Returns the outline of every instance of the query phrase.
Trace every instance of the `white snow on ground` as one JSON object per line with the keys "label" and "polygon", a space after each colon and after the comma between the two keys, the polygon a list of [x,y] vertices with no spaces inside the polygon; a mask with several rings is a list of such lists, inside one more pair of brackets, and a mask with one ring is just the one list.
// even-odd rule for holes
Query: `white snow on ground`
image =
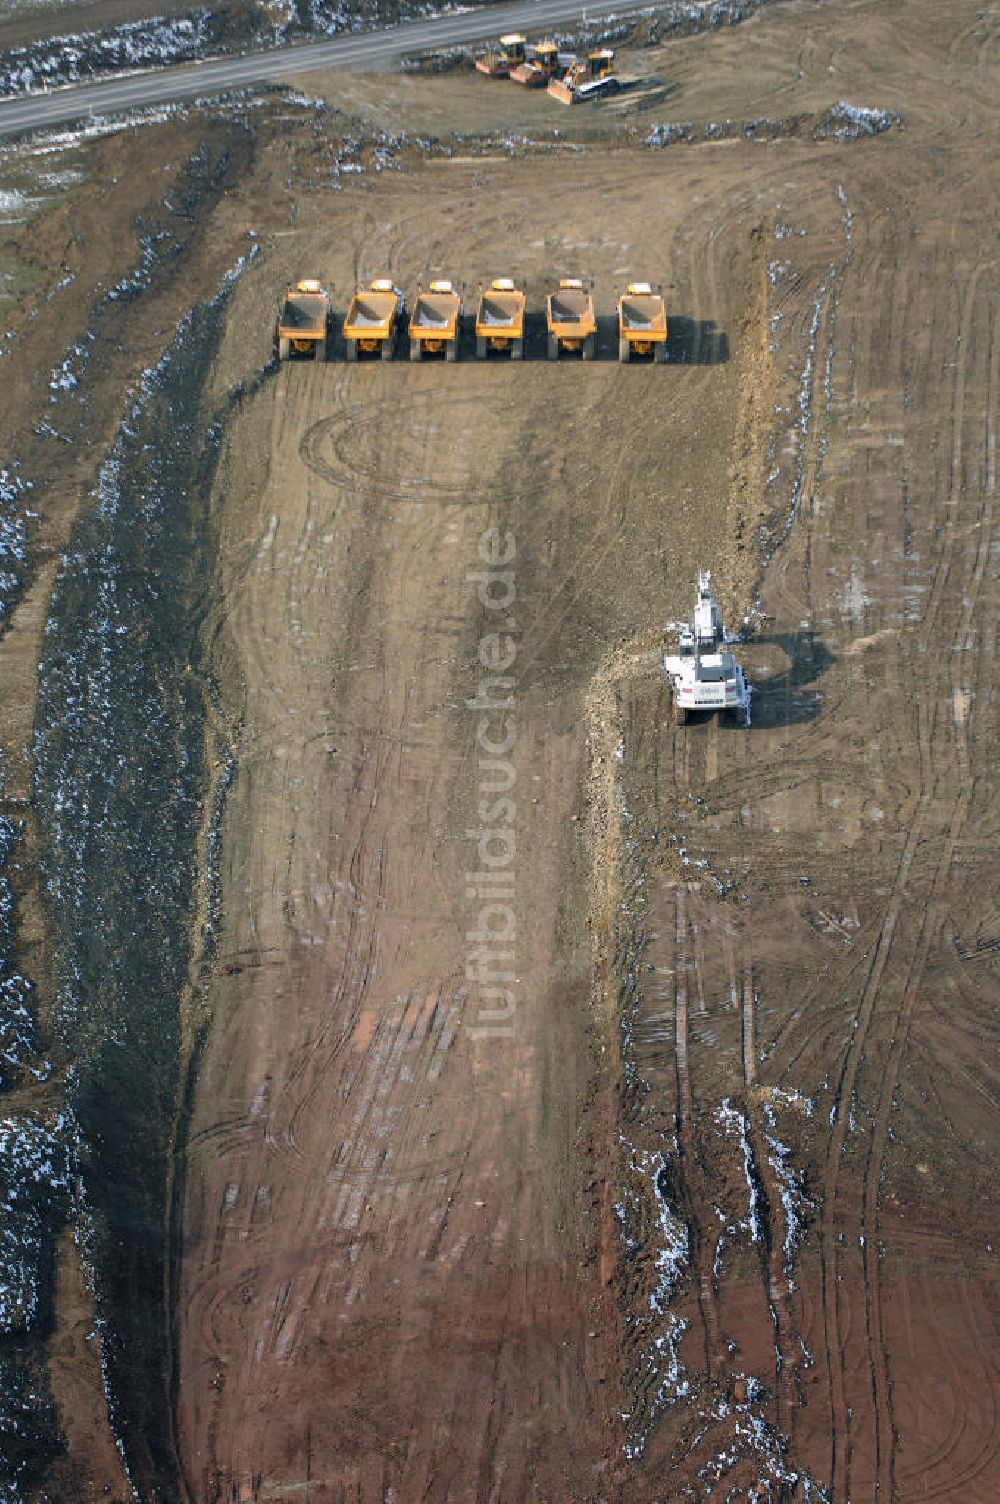
{"label": "white snow on ground", "polygon": [[[641,144],[651,149],[662,149],[681,142],[688,144],[736,139],[742,139],[766,143],[782,136],[802,134],[810,124],[810,117],[798,115],[781,118],[765,118],[742,121],[729,119],[699,124],[690,121],[662,122],[650,126]],[[838,142],[859,141],[903,125],[901,117],[893,112],[862,109],[840,103],[832,107],[816,122],[813,116],[810,134],[817,141],[834,140]]]}
{"label": "white snow on ground", "polygon": [[27,504],[28,495],[33,488],[32,482],[26,480],[19,474],[19,468],[16,464],[9,468],[0,468],[0,624],[9,616],[22,584],[23,568],[27,561],[27,531],[31,514]]}
{"label": "white snow on ground", "polygon": [[[720,1484],[724,1487],[725,1474],[748,1454],[754,1457],[761,1470],[754,1492],[748,1496],[740,1491],[739,1498],[751,1497],[776,1502],[789,1496],[788,1491],[801,1484],[803,1499],[820,1504],[827,1500],[827,1494],[808,1477],[789,1468],[785,1462],[786,1442],[769,1424],[753,1411],[753,1405],[763,1397],[763,1386],[752,1376],[740,1376],[745,1384],[746,1400],[718,1399],[712,1407],[709,1418],[716,1423],[732,1422],[733,1441],[699,1471],[704,1496],[711,1495]],[[720,1493],[720,1497],[730,1501],[738,1496],[732,1493]]]}
{"label": "white snow on ground", "polygon": [[139,125],[161,124],[174,119],[186,120],[191,112],[210,104],[217,111],[243,112],[264,107],[264,98],[249,89],[218,94],[208,94],[183,102],[114,114],[89,116],[86,124],[58,131],[43,129],[28,143],[20,143],[15,147],[0,147],[0,161],[6,152],[16,150],[32,157],[44,157],[72,151],[89,142],[135,129]]}
{"label": "white snow on ground", "polygon": [[749,1199],[748,1219],[745,1224],[753,1242],[761,1242],[762,1235],[758,1189],[749,1139],[749,1128],[746,1115],[732,1105],[731,1098],[726,1098],[716,1110],[715,1119],[725,1131],[738,1137],[744,1161],[744,1172],[748,1187]]}
{"label": "white snow on ground", "polygon": [[671,1293],[679,1280],[689,1255],[689,1239],[687,1227],[669,1204],[663,1192],[663,1175],[667,1168],[662,1152],[658,1151],[644,1161],[639,1168],[650,1177],[655,1195],[661,1236],[661,1242],[655,1260],[659,1278],[657,1286],[650,1298],[650,1311],[666,1314]]}
{"label": "white snow on ground", "polygon": [[[837,314],[838,294],[853,257],[853,215],[842,185],[837,186],[837,197],[843,211],[841,222],[844,250],[843,258],[830,264],[815,293],[807,333],[806,347],[798,382],[795,417],[789,432],[786,452],[794,457],[789,506],[781,537],[774,543],[764,548],[764,565],[772,558],[778,542],[789,533],[796,521],[804,498],[808,449],[811,436],[816,433],[815,459],[813,480],[817,491],[823,475],[832,402],[833,364],[835,343],[832,334]],[[817,357],[824,318],[827,322],[827,346],[820,377],[817,381]],[[775,239],[783,240],[794,234],[788,225],[779,222],[775,227]],[[775,410],[779,415],[785,410],[779,406]],[[776,327],[772,314],[772,334]]]}
{"label": "white snow on ground", "polygon": [[72,368],[71,358],[67,357],[60,365],[51,372],[49,386],[52,395],[49,401],[56,402],[60,391],[73,391],[78,385],[79,379]]}
{"label": "white snow on ground", "polygon": [[60,1114],[49,1127],[31,1116],[0,1119],[0,1334],[7,1336],[32,1330],[38,1315],[41,1289],[43,1247],[49,1215],[61,1204],[67,1204],[70,1187],[70,1163],[66,1138],[73,1139],[68,1120]]}
{"label": "white snow on ground", "polygon": [[[673,1294],[684,1273],[689,1258],[689,1237],[686,1225],[670,1204],[664,1188],[668,1167],[662,1150],[652,1154],[632,1155],[632,1167],[648,1185],[656,1207],[659,1232],[654,1261],[657,1280],[648,1300],[648,1315],[636,1313],[630,1323],[641,1344],[639,1359],[630,1385],[636,1396],[635,1407],[621,1416],[626,1430],[625,1455],[632,1460],[642,1455],[658,1415],[667,1406],[690,1394],[692,1388],[679,1355],[679,1346],[688,1324],[669,1308]],[[621,1205],[615,1207],[628,1251],[636,1252],[639,1244],[627,1233],[633,1219],[628,1208]]]}
{"label": "white snow on ground", "polygon": [[17,223],[34,209],[40,201],[38,198],[28,196],[17,190],[7,189],[0,189],[0,223]]}
{"label": "white snow on ground", "polygon": [[47,172],[39,174],[39,183],[48,191],[62,191],[66,189],[83,183],[85,179],[85,173],[77,169],[69,168],[58,172]]}
{"label": "white snow on ground", "polygon": [[[0,97],[25,94],[56,85],[117,76],[143,69],[225,54],[224,38],[213,24],[214,11],[198,8],[181,17],[150,17],[103,31],[65,34],[0,55]],[[307,9],[290,0],[264,0],[265,19],[255,30],[251,45],[264,46],[303,38],[362,33],[383,24],[380,14],[363,14],[346,0],[310,0]],[[767,0],[675,0],[659,7],[655,17],[659,34],[683,29],[698,30],[734,24],[754,14]],[[428,0],[403,0],[401,19],[430,19],[470,13],[475,6],[435,4]],[[611,16],[595,26],[584,23],[583,33],[591,42],[611,40],[629,33],[632,23]],[[8,0],[8,6],[33,4],[36,0]]]}
{"label": "white snow on ground", "polygon": [[[216,14],[210,9],[193,9],[186,17],[154,17],[125,23],[109,30],[65,34],[0,54],[0,98],[22,95],[65,84],[117,77],[151,68],[230,53],[214,20]],[[263,47],[290,40],[364,32],[383,24],[379,16],[363,15],[345,0],[332,4],[313,0],[304,16],[293,0],[271,0],[268,20],[255,28],[250,45]],[[403,2],[402,15],[409,20],[464,13],[468,8]]]}
{"label": "white snow on ground", "polygon": [[[28,1113],[0,1119],[0,1338],[24,1335],[42,1316],[46,1308],[53,1235],[73,1215],[82,1258],[87,1268],[92,1235],[90,1216],[77,1173],[79,1158],[78,1130],[71,1109],[40,1119]],[[42,1079],[51,1067],[38,1057],[31,1006],[31,984],[19,971],[14,953],[13,890],[6,875],[20,835],[11,821],[0,818],[0,1084],[25,1071]],[[28,1436],[31,1416],[45,1413],[47,1399],[27,1368],[0,1368],[0,1502],[10,1504],[28,1497],[9,1466],[8,1447]],[[115,614],[112,588],[116,563],[113,546],[94,561],[106,586],[99,598],[106,611],[92,626],[99,645],[93,670],[70,683],[60,709],[71,729],[83,703],[107,693],[107,667],[121,627]],[[9,605],[20,582],[15,575],[7,591],[8,562],[25,563],[27,502],[31,487],[14,466],[0,472],[0,614]],[[60,821],[86,844],[100,822],[101,810],[91,808],[88,788],[61,786],[57,798]],[[136,411],[156,390],[173,354],[173,346],[156,366],[145,371],[130,396],[120,434],[125,435]],[[117,452],[114,444],[99,474],[98,501],[105,514],[117,507]],[[222,278],[214,303],[218,303],[258,253],[256,246]],[[65,889],[57,881],[50,890],[74,903],[73,881],[85,863],[85,849],[79,847],[80,869],[72,868]],[[73,390],[76,383],[64,379],[72,369],[68,360],[52,374],[58,391]],[[98,1312],[96,1324],[107,1391],[103,1320]],[[64,567],[70,572],[80,567],[81,559],[67,556]],[[65,977],[60,988],[60,1007],[66,1007]],[[177,328],[180,339],[190,322],[189,316]],[[73,1072],[67,1081],[67,1096],[73,1092]],[[48,1437],[39,1432],[39,1446],[47,1445]],[[113,1416],[113,1395],[107,1394]]]}
{"label": "white snow on ground", "polygon": [[40,1060],[33,1005],[34,987],[19,967],[15,948],[16,928],[15,895],[8,873],[12,869],[23,835],[23,829],[8,818],[0,816],[0,1090],[16,1083],[28,1072],[38,1080],[46,1079],[51,1068],[49,1062]]}
{"label": "white snow on ground", "polygon": [[111,32],[74,33],[40,42],[29,47],[13,49],[0,57],[0,96],[7,97],[29,93],[56,84],[65,84],[140,68],[190,60],[205,53],[208,42],[209,11],[202,11],[187,17],[168,19],[157,17],[125,24]]}
{"label": "white snow on ground", "polygon": [[[643,1252],[652,1255],[655,1280],[645,1308],[639,1307],[625,1319],[637,1354],[630,1366],[628,1387],[634,1398],[631,1410],[622,1416],[625,1432],[624,1455],[632,1460],[641,1456],[659,1414],[668,1406],[691,1393],[691,1386],[678,1352],[687,1323],[669,1308],[677,1285],[684,1278],[689,1256],[688,1226],[670,1202],[670,1148],[639,1152],[623,1133],[621,1143],[632,1170],[629,1197],[615,1206],[625,1256],[630,1259]],[[624,964],[620,1017],[622,1062],[626,1080],[637,1092],[650,1090],[634,1061],[633,1023],[641,998],[637,955]],[[634,926],[639,924],[645,902],[643,877],[636,872],[628,883],[623,908],[629,911]],[[621,778],[616,775],[615,789],[624,829],[628,832],[634,821]],[[656,1213],[651,1227],[650,1210]]]}
{"label": "white snow on ground", "polygon": [[826,119],[816,132],[818,139],[831,138],[840,142],[875,136],[901,124],[901,117],[894,112],[875,108],[854,105],[841,100],[828,111]]}
{"label": "white snow on ground", "polygon": [[765,1138],[768,1148],[768,1162],[777,1183],[785,1217],[785,1235],[783,1241],[784,1266],[790,1289],[794,1287],[793,1274],[793,1259],[804,1232],[807,1213],[815,1210],[815,1203],[805,1194],[805,1173],[792,1165],[791,1150],[777,1137],[777,1114],[775,1104],[766,1101],[762,1107],[766,1125]]}

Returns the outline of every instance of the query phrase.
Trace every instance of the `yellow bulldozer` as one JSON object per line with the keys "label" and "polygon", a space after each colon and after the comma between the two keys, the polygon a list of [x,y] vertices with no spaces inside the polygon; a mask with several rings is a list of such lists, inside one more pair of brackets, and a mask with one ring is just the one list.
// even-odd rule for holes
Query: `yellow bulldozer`
{"label": "yellow bulldozer", "polygon": [[667,356],[668,329],[664,299],[661,292],[654,292],[650,284],[645,282],[628,283],[623,294],[616,288],[616,293],[619,339],[619,362],[628,363],[635,357],[651,359],[654,363],[665,363]]}
{"label": "yellow bulldozer", "polygon": [[558,77],[560,70],[559,48],[555,42],[547,41],[537,44],[526,56],[524,61],[511,68],[508,76],[512,81],[529,88],[544,88],[551,79]]}
{"label": "yellow bulldozer", "polygon": [[558,289],[548,295],[546,308],[547,326],[547,356],[550,361],[558,360],[562,352],[579,352],[584,360],[594,360],[596,352],[596,320],[593,298],[580,279],[566,278],[560,280]]}
{"label": "yellow bulldozer", "polygon": [[427,355],[441,354],[447,362],[458,360],[463,308],[462,299],[450,280],[432,280],[426,293],[419,285],[409,323],[410,361],[419,362]]}
{"label": "yellow bulldozer", "polygon": [[518,361],[523,358],[524,342],[525,292],[517,287],[511,278],[494,278],[487,289],[481,283],[475,328],[477,359],[486,359],[490,353],[508,353],[512,360]]}
{"label": "yellow bulldozer", "polygon": [[609,48],[591,50],[586,59],[572,63],[562,77],[554,76],[548,81],[547,90],[549,95],[567,105],[583,102],[599,95],[613,92],[620,86],[615,70],[615,53]]}
{"label": "yellow bulldozer", "polygon": [[276,340],[279,361],[286,361],[293,355],[311,355],[319,362],[327,359],[331,319],[331,304],[329,295],[317,279],[302,279],[287,288],[277,321]]}
{"label": "yellow bulldozer", "polygon": [[390,278],[376,278],[357,290],[349,306],[343,327],[347,362],[356,362],[360,353],[374,355],[386,360],[394,360],[398,347],[400,325],[405,312],[405,298]]}

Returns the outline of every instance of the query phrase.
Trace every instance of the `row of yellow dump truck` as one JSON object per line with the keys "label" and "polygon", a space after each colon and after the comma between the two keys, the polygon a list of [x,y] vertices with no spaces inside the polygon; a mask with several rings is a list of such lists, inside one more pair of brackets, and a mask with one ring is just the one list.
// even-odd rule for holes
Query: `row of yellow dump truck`
{"label": "row of yellow dump truck", "polygon": [[[347,362],[356,362],[361,355],[391,360],[398,355],[405,325],[411,362],[438,355],[450,363],[459,358],[464,305],[461,293],[447,280],[433,280],[426,290],[419,286],[407,320],[406,297],[390,278],[376,278],[356,290],[345,315],[342,330]],[[288,289],[278,319],[276,336],[279,361],[307,353],[325,361],[332,344],[333,318],[330,296],[317,280],[302,279]],[[516,361],[524,358],[526,295],[511,278],[497,278],[480,288],[475,318],[475,353],[479,360],[498,354]],[[592,293],[580,279],[564,278],[546,300],[546,358],[557,361],[563,353],[578,353],[586,361],[596,356],[597,320]],[[660,364],[666,360],[668,330],[663,296],[647,283],[635,282],[616,294],[620,362],[644,357]]]}
{"label": "row of yellow dump truck", "polygon": [[479,72],[492,79],[508,79],[529,88],[546,87],[549,95],[565,104],[574,104],[602,94],[613,92],[622,84],[615,71],[615,55],[611,48],[592,49],[583,60],[574,54],[562,53],[554,41],[544,41],[531,46],[522,34],[504,35],[488,52],[476,57],[474,66]]}

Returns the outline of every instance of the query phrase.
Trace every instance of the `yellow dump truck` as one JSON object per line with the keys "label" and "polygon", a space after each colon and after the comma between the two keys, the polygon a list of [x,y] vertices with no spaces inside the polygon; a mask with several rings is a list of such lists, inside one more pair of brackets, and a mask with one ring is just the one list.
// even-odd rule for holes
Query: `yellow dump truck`
{"label": "yellow dump truck", "polygon": [[431,282],[427,291],[418,288],[409,324],[410,361],[420,362],[426,355],[442,354],[447,362],[458,360],[463,308],[461,297],[449,280],[436,280]]}
{"label": "yellow dump truck", "polygon": [[477,359],[486,359],[490,353],[509,353],[511,360],[522,360],[524,346],[525,295],[510,278],[494,278],[488,288],[481,287],[475,329]]}
{"label": "yellow dump truck", "polygon": [[356,362],[360,352],[387,360],[393,360],[397,352],[400,325],[405,312],[405,298],[390,278],[377,278],[355,292],[344,321],[343,329],[347,362]]}
{"label": "yellow dump truck", "polygon": [[611,48],[591,50],[585,61],[578,61],[570,65],[562,77],[554,76],[549,80],[547,88],[549,95],[565,104],[572,105],[616,90],[620,84],[615,72],[614,52]]}
{"label": "yellow dump truck", "polygon": [[596,320],[592,296],[579,279],[562,279],[557,290],[547,296],[547,354],[549,360],[557,360],[562,352],[581,352],[583,360],[592,360],[596,352]]}
{"label": "yellow dump truck", "polygon": [[523,64],[526,59],[526,38],[519,34],[509,34],[499,38],[499,46],[475,58],[475,68],[489,78],[508,78],[513,70]]}
{"label": "yellow dump truck", "polygon": [[278,317],[276,337],[279,360],[288,360],[292,354],[311,355],[318,361],[326,361],[331,318],[331,305],[329,295],[317,279],[303,279],[288,287]]}
{"label": "yellow dump truck", "polygon": [[623,294],[616,289],[619,338],[619,362],[628,363],[635,357],[649,358],[656,363],[666,362],[668,330],[664,300],[661,294],[654,291],[649,283],[635,282],[628,284]]}

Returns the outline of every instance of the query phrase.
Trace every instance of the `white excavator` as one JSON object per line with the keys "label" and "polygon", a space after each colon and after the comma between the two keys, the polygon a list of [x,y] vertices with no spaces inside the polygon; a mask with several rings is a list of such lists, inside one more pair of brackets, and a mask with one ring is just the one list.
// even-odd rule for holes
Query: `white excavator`
{"label": "white excavator", "polygon": [[740,667],[729,650],[729,643],[734,640],[726,633],[721,616],[712,594],[710,572],[699,572],[696,604],[687,623],[668,623],[666,631],[678,634],[677,653],[663,655],[664,671],[672,683],[678,720],[683,725],[691,711],[718,711],[745,726],[750,724],[750,688]]}

